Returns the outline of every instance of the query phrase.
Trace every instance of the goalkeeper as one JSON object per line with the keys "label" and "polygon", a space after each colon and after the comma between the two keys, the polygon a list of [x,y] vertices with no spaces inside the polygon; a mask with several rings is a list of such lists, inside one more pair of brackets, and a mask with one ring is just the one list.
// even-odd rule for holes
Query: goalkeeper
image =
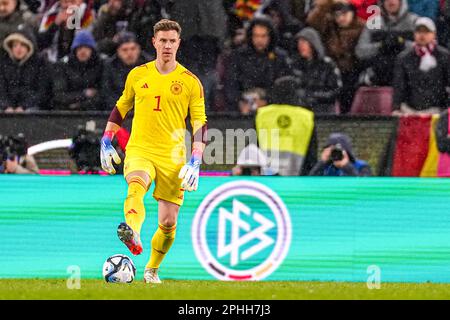
{"label": "goalkeeper", "polygon": [[[150,258],[145,268],[144,279],[145,283],[161,283],[157,272],[175,237],[179,210],[183,202],[183,190],[192,191],[198,188],[200,166],[206,138],[206,120],[203,90],[201,83],[198,78],[176,61],[176,54],[180,44],[181,28],[177,22],[164,19],[155,24],[152,42],[156,50],[156,59],[131,70],[127,77],[124,90],[109,118],[101,144],[101,158],[102,168],[111,175],[115,173],[113,162],[119,164],[121,160],[111,143],[115,134],[120,128],[127,113],[134,107],[134,115],[131,134],[126,150],[126,156],[124,162],[124,175],[128,185],[128,192],[124,205],[125,222],[120,224],[117,231],[119,239],[125,244],[134,255],[142,254],[143,249],[140,238],[141,230],[145,217],[144,197],[152,182],[156,183],[153,196],[158,201],[158,227],[152,238]],[[185,141],[186,119],[189,114],[194,136],[192,155],[189,162],[185,164],[186,154]]]}

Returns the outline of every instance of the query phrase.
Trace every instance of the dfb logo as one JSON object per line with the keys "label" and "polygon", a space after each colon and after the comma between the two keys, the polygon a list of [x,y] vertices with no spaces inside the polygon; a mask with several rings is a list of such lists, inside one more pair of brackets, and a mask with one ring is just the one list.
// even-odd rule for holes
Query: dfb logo
{"label": "dfb logo", "polygon": [[241,180],[227,183],[213,190],[201,203],[196,213],[192,227],[192,237],[195,253],[201,264],[211,275],[221,280],[257,280],[264,279],[276,270],[287,255],[291,240],[291,225],[289,213],[281,198],[272,190],[266,186],[255,182]]}

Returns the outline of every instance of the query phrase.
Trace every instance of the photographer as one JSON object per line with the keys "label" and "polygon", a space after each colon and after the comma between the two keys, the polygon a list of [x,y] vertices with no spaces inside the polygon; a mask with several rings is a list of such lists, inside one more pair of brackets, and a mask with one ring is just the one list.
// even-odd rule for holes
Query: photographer
{"label": "photographer", "polygon": [[[102,170],[99,156],[100,150],[100,142],[102,135],[102,131],[98,129],[93,130],[84,128],[83,126],[79,126],[72,139],[72,144],[69,148],[69,155],[73,161],[72,164],[71,169],[73,173],[82,172],[92,174],[98,173]],[[114,146],[122,159],[124,156],[124,151],[129,138],[128,132],[123,128],[121,128],[116,137],[118,138],[114,142]],[[123,172],[123,165],[121,164],[116,168],[119,173]]]}
{"label": "photographer", "polygon": [[277,175],[277,171],[272,168],[271,167],[267,158],[264,152],[254,144],[250,144],[242,150],[237,160],[237,165],[232,168],[232,176],[254,176],[273,175]]}
{"label": "photographer", "polygon": [[309,174],[311,176],[372,176],[371,169],[368,163],[355,157],[352,151],[351,141],[349,137],[344,134],[338,133],[332,133],[329,137],[325,147],[322,152],[320,161],[313,167]]}
{"label": "photographer", "polygon": [[39,169],[33,156],[27,154],[27,144],[25,138],[22,133],[16,136],[17,137],[0,136],[0,173],[21,174],[35,174],[39,173]]}

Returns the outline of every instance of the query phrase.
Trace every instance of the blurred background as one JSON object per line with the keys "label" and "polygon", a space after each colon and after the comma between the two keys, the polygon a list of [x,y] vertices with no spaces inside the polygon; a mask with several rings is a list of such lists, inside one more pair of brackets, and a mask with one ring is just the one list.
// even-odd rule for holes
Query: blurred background
{"label": "blurred background", "polygon": [[[204,157],[232,159],[228,161],[205,161],[205,174],[218,175],[410,176],[441,177],[450,176],[450,135],[447,109],[450,105],[450,57],[449,52],[450,0],[255,0],[0,0],[0,172],[62,174],[99,172],[98,145],[107,118],[123,89],[126,76],[131,69],[154,58],[151,40],[154,24],[162,18],[176,19],[182,26],[182,44],[177,59],[200,78],[204,86],[209,126],[224,134],[227,129],[237,129],[236,140],[249,130],[255,138],[242,144],[224,145]],[[275,170],[270,146],[260,140],[260,129],[279,129],[282,148]],[[116,142],[124,152],[131,127],[130,114],[126,124]]]}

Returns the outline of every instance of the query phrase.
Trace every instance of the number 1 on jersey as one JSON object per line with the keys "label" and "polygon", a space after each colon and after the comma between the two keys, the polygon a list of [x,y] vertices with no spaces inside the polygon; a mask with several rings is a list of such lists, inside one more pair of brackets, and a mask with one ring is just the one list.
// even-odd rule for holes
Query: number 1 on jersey
{"label": "number 1 on jersey", "polygon": [[160,108],[160,104],[161,96],[155,96],[156,101],[157,99],[157,104],[156,108],[153,109],[153,111],[162,111]]}

